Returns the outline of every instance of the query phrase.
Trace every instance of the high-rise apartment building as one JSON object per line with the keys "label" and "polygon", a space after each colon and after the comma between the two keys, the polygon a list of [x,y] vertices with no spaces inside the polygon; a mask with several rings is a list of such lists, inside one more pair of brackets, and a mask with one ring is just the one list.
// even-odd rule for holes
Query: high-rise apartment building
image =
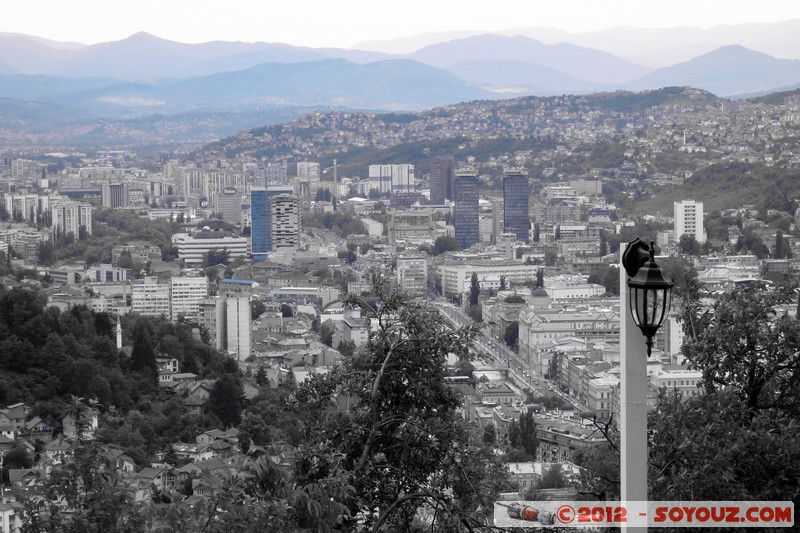
{"label": "high-rise apartment building", "polygon": [[703,222],[703,203],[690,200],[684,200],[680,202],[674,202],[674,224],[675,242],[679,241],[681,236],[685,234],[694,237],[698,243],[704,243],[706,239]]}
{"label": "high-rise apartment building", "polygon": [[399,288],[408,293],[416,295],[426,292],[427,288],[427,254],[401,254],[397,257],[396,278]]}
{"label": "high-rise apartment building", "polygon": [[431,204],[438,205],[444,204],[446,200],[454,200],[455,196],[454,186],[455,170],[455,158],[448,156],[434,158],[431,164],[429,176],[430,188],[430,200]]}
{"label": "high-rise apartment building", "polygon": [[[411,193],[415,188],[416,182],[414,174],[414,165],[408,164],[385,164],[383,165],[369,165],[368,170],[368,176],[371,181],[377,180],[379,184],[378,192],[403,193]],[[384,191],[384,187],[382,185],[384,181],[388,181],[389,186],[388,191]]]}
{"label": "high-rise apartment building", "polygon": [[251,255],[254,260],[266,260],[268,252],[274,250],[273,243],[271,198],[280,195],[292,195],[293,191],[292,187],[282,186],[272,186],[268,187],[251,187],[251,206],[250,210],[251,222]]}
{"label": "high-rise apartment building", "polygon": [[208,278],[204,276],[190,277],[184,276],[171,277],[170,284],[171,308],[171,319],[176,322],[180,316],[191,317],[197,317],[201,303],[208,295]]}
{"label": "high-rise apartment building", "polygon": [[504,232],[514,233],[518,241],[528,242],[530,231],[529,202],[529,184],[527,172],[523,169],[511,168],[505,170],[503,182],[504,216]]}
{"label": "high-rise apartment building", "polygon": [[300,226],[300,207],[298,198],[290,194],[280,194],[270,198],[271,227],[272,235],[271,243],[273,251],[281,248],[296,248],[299,246]]}
{"label": "high-rise apartment building", "polygon": [[319,162],[300,161],[297,164],[297,177],[304,178],[308,178],[314,180],[319,181],[321,175],[320,166]]}
{"label": "high-rise apartment building", "polygon": [[132,283],[131,298],[132,310],[135,312],[145,316],[170,316],[170,283],[158,283],[157,279],[153,277],[147,277],[143,280],[137,280]]}
{"label": "high-rise apartment building", "polygon": [[229,295],[206,297],[199,302],[198,321],[208,333],[211,345],[220,350],[235,354],[238,360],[243,360],[250,356],[251,350],[251,314],[249,300],[249,296],[229,294]]}
{"label": "high-rise apartment building", "polygon": [[245,360],[250,356],[251,350],[251,311],[248,296],[225,296],[226,342],[228,352],[235,353],[238,360]]}
{"label": "high-rise apartment building", "polygon": [[475,172],[471,170],[461,170],[455,172],[455,195],[454,218],[455,238],[460,244],[462,248],[466,249],[480,241],[479,220],[479,181]]}
{"label": "high-rise apartment building", "polygon": [[60,237],[72,234],[76,241],[92,233],[92,205],[69,201],[59,201],[51,203],[52,226],[55,234]]}

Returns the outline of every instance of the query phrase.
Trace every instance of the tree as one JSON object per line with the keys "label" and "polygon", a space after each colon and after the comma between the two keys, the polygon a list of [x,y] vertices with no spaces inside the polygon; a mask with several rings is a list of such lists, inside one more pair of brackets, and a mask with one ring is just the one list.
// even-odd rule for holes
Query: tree
{"label": "tree", "polygon": [[608,245],[607,240],[605,235],[605,231],[601,231],[600,235],[600,239],[599,256],[602,257],[608,255]]}
{"label": "tree", "polygon": [[[446,360],[449,354],[469,358],[468,346],[476,328],[450,330],[438,317],[435,310],[398,292],[385,293],[375,284],[381,301],[376,311],[357,297],[350,297],[347,303],[360,305],[368,315],[371,326],[368,342],[356,356],[345,360],[341,368],[326,375],[318,376],[299,386],[296,395],[299,401],[311,402],[308,423],[308,438],[299,451],[295,474],[299,484],[324,483],[331,478],[331,470],[338,466],[354,491],[348,503],[351,516],[359,516],[365,529],[406,530],[419,509],[427,506],[436,516],[436,522],[446,529],[462,523],[482,524],[491,502],[504,477],[490,451],[484,448],[455,412],[460,402],[456,393],[444,380]],[[331,396],[336,392],[348,395],[353,409],[346,414],[338,413],[330,405]]]}
{"label": "tree", "polygon": [[551,267],[556,265],[558,260],[558,256],[556,252],[552,250],[545,251],[544,259],[545,265]]}
{"label": "tree", "polygon": [[518,449],[522,451],[525,459],[530,460],[535,460],[538,444],[538,440],[536,437],[536,430],[535,421],[531,412],[521,413],[517,421],[512,421],[509,427],[508,435],[509,439],[509,444],[512,449]]}
{"label": "tree", "polygon": [[37,259],[40,264],[46,266],[51,266],[55,264],[56,258],[56,254],[55,247],[53,243],[49,241],[43,241],[38,244],[37,251]]}
{"label": "tree", "polygon": [[449,251],[460,251],[462,248],[460,244],[454,237],[446,236],[440,236],[434,241],[434,245],[433,252],[437,256]]}
{"label": "tree", "polygon": [[322,324],[320,331],[320,342],[330,347],[332,346],[332,336],[335,331],[335,327],[331,321],[327,321]]}
{"label": "tree", "polygon": [[544,270],[542,269],[538,269],[536,275],[536,287],[539,288],[543,288],[544,284]]}
{"label": "tree", "polygon": [[266,310],[266,305],[259,299],[251,300],[250,304],[251,314],[251,319],[254,320],[258,319]]}
{"label": "tree", "polygon": [[157,383],[158,375],[156,356],[149,325],[145,319],[139,319],[136,323],[133,334],[133,343],[130,362],[132,370],[142,373],[154,386]]}
{"label": "tree", "polygon": [[525,299],[523,296],[516,294],[512,294],[505,299],[505,303],[510,304],[516,304],[525,303]]}
{"label": "tree", "polygon": [[774,249],[774,258],[777,259],[791,258],[792,256],[790,245],[788,241],[784,236],[783,232],[779,228],[776,233]]}
{"label": "tree", "polygon": [[477,305],[480,293],[480,285],[478,279],[477,273],[473,272],[471,277],[470,284],[470,288],[469,305],[473,306]]}
{"label": "tree", "polygon": [[501,274],[500,278],[499,287],[498,291],[503,291],[507,290],[507,285],[506,276]]}
{"label": "tree", "polygon": [[258,386],[263,388],[264,387],[268,387],[270,383],[267,372],[264,366],[259,366],[255,374],[255,380]]}
{"label": "tree", "polygon": [[721,296],[709,310],[704,310],[697,300],[686,306],[682,317],[686,339],[682,349],[687,358],[703,373],[702,383],[706,393],[712,393],[721,390],[735,390],[749,409],[756,411],[767,409],[787,410],[800,415],[800,349],[800,319],[776,312],[776,308],[794,304],[799,283],[796,278],[788,278],[783,285],[772,288],[762,282],[743,287],[737,287]]}
{"label": "tree", "polygon": [[207,409],[212,413],[218,417],[225,427],[237,427],[241,421],[241,412],[245,401],[244,394],[241,383],[237,377],[231,374],[225,374],[216,381],[209,395],[207,405]]}
{"label": "tree", "polygon": [[229,249],[211,249],[208,253],[205,258],[204,265],[206,268],[211,267],[222,264],[223,266],[229,262]]}
{"label": "tree", "polygon": [[649,457],[650,500],[666,498],[736,500],[790,500],[800,497],[800,487],[796,482],[800,474],[800,414],[799,401],[800,363],[796,355],[800,350],[800,319],[778,310],[795,303],[798,282],[790,277],[783,286],[772,287],[759,283],[735,288],[719,297],[710,309],[705,309],[697,302],[688,302],[681,316],[686,337],[683,350],[692,367],[700,371],[702,377],[696,394],[683,398],[669,391],[662,392],[649,416]]}
{"label": "tree", "polygon": [[285,318],[294,316],[293,310],[291,306],[289,304],[283,303],[280,307],[280,311],[283,317]]}
{"label": "tree", "polygon": [[514,322],[509,323],[505,330],[504,335],[504,339],[507,345],[512,348],[516,347],[518,339],[519,333],[519,323],[516,321],[512,321]]}
{"label": "tree", "polygon": [[698,256],[702,253],[701,246],[694,236],[689,234],[684,234],[680,236],[678,246],[682,254],[687,255]]}

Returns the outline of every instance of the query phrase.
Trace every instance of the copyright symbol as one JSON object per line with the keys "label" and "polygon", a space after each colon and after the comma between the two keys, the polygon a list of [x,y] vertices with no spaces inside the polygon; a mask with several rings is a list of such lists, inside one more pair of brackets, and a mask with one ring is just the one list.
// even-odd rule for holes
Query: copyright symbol
{"label": "copyright symbol", "polygon": [[557,517],[560,522],[566,524],[573,522],[575,516],[575,512],[572,506],[566,505],[562,505],[557,509],[556,514]]}

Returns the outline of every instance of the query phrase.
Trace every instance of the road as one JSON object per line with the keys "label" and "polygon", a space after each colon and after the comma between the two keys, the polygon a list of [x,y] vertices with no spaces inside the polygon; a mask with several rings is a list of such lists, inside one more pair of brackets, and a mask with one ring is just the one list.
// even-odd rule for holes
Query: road
{"label": "road", "polygon": [[[501,367],[508,369],[510,378],[520,385],[538,396],[557,395],[566,403],[574,404],[577,409],[588,410],[579,400],[559,391],[557,387],[551,385],[545,377],[536,373],[525,365],[523,360],[501,340],[496,339],[480,331],[474,340],[475,346],[488,355]],[[473,323],[472,319],[460,308],[442,299],[436,299],[435,304],[442,314],[454,325],[458,327],[466,327]]]}

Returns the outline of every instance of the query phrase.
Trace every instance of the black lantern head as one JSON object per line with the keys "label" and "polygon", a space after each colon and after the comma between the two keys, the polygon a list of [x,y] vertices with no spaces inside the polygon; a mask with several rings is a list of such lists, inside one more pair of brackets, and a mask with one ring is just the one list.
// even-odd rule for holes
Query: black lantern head
{"label": "black lantern head", "polygon": [[[647,350],[647,357],[651,356],[653,338],[665,319],[670,307],[671,292],[674,282],[665,278],[662,271],[654,260],[655,246],[653,241],[648,246],[638,239],[628,244],[623,257],[623,265],[629,275],[627,282],[629,289],[629,301],[630,311],[635,322],[646,338]],[[646,260],[642,262],[645,249],[648,255]]]}

